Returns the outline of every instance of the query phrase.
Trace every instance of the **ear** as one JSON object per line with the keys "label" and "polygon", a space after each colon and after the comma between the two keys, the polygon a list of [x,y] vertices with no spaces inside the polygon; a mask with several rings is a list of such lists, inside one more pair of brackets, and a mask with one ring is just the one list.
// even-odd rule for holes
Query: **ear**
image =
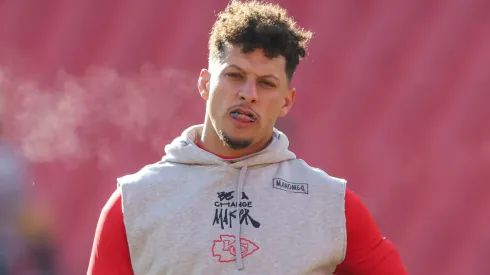
{"label": "ear", "polygon": [[206,69],[202,69],[199,76],[198,81],[198,89],[202,98],[205,100],[208,100],[209,96],[209,85],[211,76],[210,72]]}
{"label": "ear", "polygon": [[292,88],[286,92],[286,97],[285,95],[283,106],[282,105],[279,113],[279,117],[283,117],[288,114],[294,104],[296,95],[296,89]]}

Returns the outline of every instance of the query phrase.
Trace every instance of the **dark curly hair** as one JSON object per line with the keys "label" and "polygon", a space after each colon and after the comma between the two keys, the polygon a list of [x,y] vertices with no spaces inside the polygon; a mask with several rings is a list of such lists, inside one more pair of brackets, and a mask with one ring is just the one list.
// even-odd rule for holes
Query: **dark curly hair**
{"label": "dark curly hair", "polygon": [[210,61],[222,58],[222,55],[226,46],[241,46],[244,53],[251,52],[257,49],[262,49],[267,57],[271,58],[282,56],[286,59],[286,66],[285,70],[289,80],[290,81],[301,58],[304,58],[306,54],[306,47],[312,36],[312,32],[304,29],[297,26],[295,21],[288,15],[285,9],[276,4],[261,2],[263,1],[242,1],[232,0],[224,10],[218,14],[218,17],[211,30],[209,42],[209,57]]}

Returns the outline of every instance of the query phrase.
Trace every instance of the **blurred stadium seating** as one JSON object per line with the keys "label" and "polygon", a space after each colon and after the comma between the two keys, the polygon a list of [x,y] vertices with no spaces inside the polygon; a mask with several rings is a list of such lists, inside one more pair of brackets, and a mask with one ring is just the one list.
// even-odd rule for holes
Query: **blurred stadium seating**
{"label": "blurred stadium seating", "polygon": [[[299,157],[335,176],[347,178],[349,185],[368,205],[385,235],[396,243],[411,275],[490,275],[490,97],[490,2],[486,0],[454,0],[368,1],[321,0],[303,1],[282,0],[277,2],[282,3],[302,26],[315,32],[308,58],[301,64],[293,81],[298,91],[297,103],[290,116],[280,121],[277,126],[289,135],[293,149]],[[30,170],[26,187],[30,209],[45,211],[34,214],[37,228],[49,229],[52,243],[56,248],[60,274],[85,274],[96,224],[101,208],[115,187],[115,179],[162,157],[164,145],[189,125],[202,122],[204,103],[197,93],[196,80],[200,69],[207,66],[207,36],[216,12],[226,5],[226,0],[198,1],[168,1],[146,0],[115,3],[107,0],[48,0],[42,1],[6,0],[0,2],[0,87],[6,133],[25,154]]]}

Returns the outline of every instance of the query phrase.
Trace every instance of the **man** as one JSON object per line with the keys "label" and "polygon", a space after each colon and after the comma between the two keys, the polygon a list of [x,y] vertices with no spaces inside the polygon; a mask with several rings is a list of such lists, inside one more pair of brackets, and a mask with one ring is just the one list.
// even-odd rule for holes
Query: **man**
{"label": "man", "polygon": [[292,108],[297,92],[289,86],[300,58],[304,57],[311,33],[298,27],[282,8],[272,4],[232,1],[219,16],[212,29],[209,42],[209,67],[201,71],[198,81],[198,89],[206,104],[204,124],[190,127],[165,148],[166,154],[160,162],[145,167],[137,173],[119,179],[117,189],[103,209],[97,229],[88,273],[96,275],[125,274],[311,274],[398,275],[407,274],[393,245],[382,237],[372,217],[359,198],[346,188],[345,181],[331,176],[299,159],[288,149],[289,142],[286,136],[274,128],[277,118],[285,116]]}

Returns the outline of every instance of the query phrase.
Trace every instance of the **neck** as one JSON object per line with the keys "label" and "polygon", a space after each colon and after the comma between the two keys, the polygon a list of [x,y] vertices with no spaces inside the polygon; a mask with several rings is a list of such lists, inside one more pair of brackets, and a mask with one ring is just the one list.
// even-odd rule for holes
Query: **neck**
{"label": "neck", "polygon": [[201,147],[207,151],[223,158],[238,158],[252,154],[260,151],[264,149],[269,143],[272,137],[272,133],[270,137],[256,143],[252,144],[246,148],[236,150],[229,147],[225,145],[216,132],[210,121],[206,120],[201,134],[199,142]]}

